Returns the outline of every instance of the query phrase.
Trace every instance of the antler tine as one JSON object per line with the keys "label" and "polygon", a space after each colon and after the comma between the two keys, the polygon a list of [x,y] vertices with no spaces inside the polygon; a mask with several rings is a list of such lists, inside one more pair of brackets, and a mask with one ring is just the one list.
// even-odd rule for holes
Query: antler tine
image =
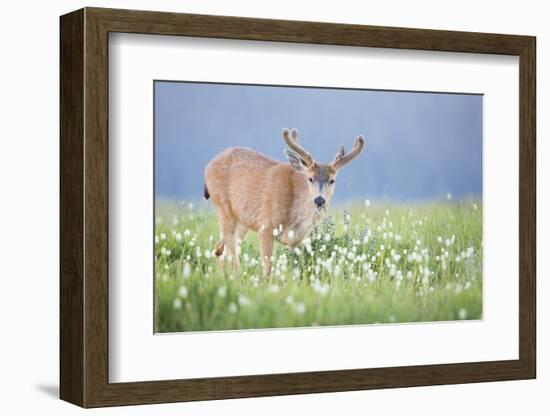
{"label": "antler tine", "polygon": [[309,165],[313,164],[313,159],[311,155],[300,146],[297,142],[298,133],[297,130],[293,129],[289,132],[288,128],[284,128],[282,134],[283,134],[283,138],[288,147],[295,152]]}
{"label": "antler tine", "polygon": [[345,156],[345,150],[343,145],[340,145],[336,154],[332,162],[333,165],[335,163],[339,160]]}
{"label": "antler tine", "polygon": [[340,150],[333,162],[333,167],[337,169],[342,167],[351,161],[359,155],[364,147],[365,141],[364,137],[360,134],[356,139],[353,147],[351,151],[347,154],[340,157]]}

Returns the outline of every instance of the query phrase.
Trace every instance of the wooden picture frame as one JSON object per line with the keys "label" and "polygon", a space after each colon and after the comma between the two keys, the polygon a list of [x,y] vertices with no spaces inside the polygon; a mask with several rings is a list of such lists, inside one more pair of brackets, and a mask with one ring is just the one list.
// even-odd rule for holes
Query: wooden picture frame
{"label": "wooden picture frame", "polygon": [[[536,39],[526,36],[427,30],[216,16],[90,8],[86,8],[62,16],[60,20],[60,138],[61,142],[60,167],[60,398],[83,407],[92,407],[327,392],[536,378],[536,179],[535,108]],[[108,171],[108,36],[110,32],[271,41],[509,55],[519,56],[520,76],[520,115],[519,248],[519,360],[514,360],[280,374],[122,383],[109,383],[108,374]]]}

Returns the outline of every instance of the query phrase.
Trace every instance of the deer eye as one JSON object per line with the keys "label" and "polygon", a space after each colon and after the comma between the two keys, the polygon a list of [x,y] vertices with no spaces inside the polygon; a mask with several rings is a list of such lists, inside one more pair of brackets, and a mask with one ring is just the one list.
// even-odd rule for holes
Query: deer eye
{"label": "deer eye", "polygon": [[309,182],[312,183],[313,183],[313,178],[309,177],[311,178],[308,178]]}
{"label": "deer eye", "polygon": [[331,185],[335,183],[335,181],[336,180],[332,179],[329,181],[329,185],[330,183]]}

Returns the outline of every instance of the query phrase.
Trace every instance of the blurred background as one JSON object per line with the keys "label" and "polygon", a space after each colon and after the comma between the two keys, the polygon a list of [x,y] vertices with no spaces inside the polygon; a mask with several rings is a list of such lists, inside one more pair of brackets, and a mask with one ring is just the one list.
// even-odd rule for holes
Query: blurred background
{"label": "blurred background", "polygon": [[340,143],[350,150],[357,135],[362,134],[366,139],[365,149],[359,157],[340,171],[334,199],[338,201],[357,199],[382,199],[390,201],[418,201],[449,198],[481,197],[482,190],[482,95],[292,87],[155,81],[155,191],[157,200],[198,200],[202,197],[204,167],[215,155],[228,147],[241,146],[253,148],[276,160],[285,161],[281,131],[285,127],[299,129],[301,145],[320,162],[331,162]]}

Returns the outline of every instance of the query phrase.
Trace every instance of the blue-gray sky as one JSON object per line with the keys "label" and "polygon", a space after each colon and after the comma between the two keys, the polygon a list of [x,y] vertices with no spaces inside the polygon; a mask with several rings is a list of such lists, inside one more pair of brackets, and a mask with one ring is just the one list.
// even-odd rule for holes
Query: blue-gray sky
{"label": "blue-gray sky", "polygon": [[319,161],[330,162],[340,143],[349,151],[357,135],[362,134],[366,139],[365,149],[359,157],[340,171],[335,196],[336,200],[365,199],[385,199],[402,201],[440,199],[449,193],[455,198],[480,196],[482,191],[482,95],[477,95],[263,86],[155,81],[155,176],[156,196],[162,199],[199,199],[202,195],[204,166],[218,153],[228,147],[241,146],[253,148],[277,160],[286,162],[281,132],[284,127],[297,128],[300,133],[300,143]]}

